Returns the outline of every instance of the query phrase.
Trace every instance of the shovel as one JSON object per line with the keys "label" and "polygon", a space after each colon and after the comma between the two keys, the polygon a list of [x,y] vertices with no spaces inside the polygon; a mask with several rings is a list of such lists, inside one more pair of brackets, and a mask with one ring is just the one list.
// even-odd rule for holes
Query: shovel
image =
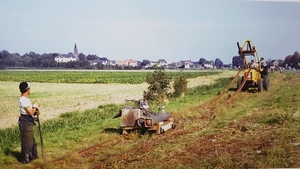
{"label": "shovel", "polygon": [[44,151],[44,146],[43,142],[42,133],[40,122],[39,115],[37,115],[38,127],[40,137],[41,143],[41,147],[42,157],[45,163],[46,163],[46,159]]}

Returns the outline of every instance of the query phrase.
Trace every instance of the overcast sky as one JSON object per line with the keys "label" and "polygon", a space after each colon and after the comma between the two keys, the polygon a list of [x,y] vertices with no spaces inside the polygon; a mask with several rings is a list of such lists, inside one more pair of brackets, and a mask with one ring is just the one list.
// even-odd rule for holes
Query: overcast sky
{"label": "overcast sky", "polygon": [[252,40],[262,58],[283,59],[288,55],[300,50],[300,0],[293,0],[281,2],[267,0],[263,1],[233,0],[50,0],[0,0],[0,50],[5,50],[22,55],[31,51],[41,54],[46,53],[68,53],[73,51],[75,42],[79,51],[86,55],[93,54],[113,60],[135,59],[141,61],[145,59],[156,61],[163,58],[168,62],[187,60],[198,61],[201,57],[211,61],[219,58],[226,64],[231,62],[233,56],[237,55],[236,41],[242,43],[247,39]]}

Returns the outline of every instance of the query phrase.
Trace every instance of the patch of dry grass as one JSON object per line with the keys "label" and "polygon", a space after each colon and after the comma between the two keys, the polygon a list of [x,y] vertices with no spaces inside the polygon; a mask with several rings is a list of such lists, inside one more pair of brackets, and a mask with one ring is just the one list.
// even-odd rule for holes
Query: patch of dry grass
{"label": "patch of dry grass", "polygon": [[[31,101],[37,100],[40,104],[41,115],[40,116],[41,121],[57,117],[61,114],[72,111],[82,111],[98,107],[99,105],[114,104],[121,104],[125,102],[125,99],[129,99],[137,100],[143,98],[143,91],[147,90],[148,84],[107,84],[76,84],[54,83],[31,83],[31,93],[30,97]],[[10,127],[17,125],[17,120],[19,116],[18,103],[17,103],[20,93],[18,88],[19,82],[6,82],[0,81],[0,94],[2,97],[2,104],[0,104],[0,109],[3,111],[0,115],[0,129]],[[199,77],[192,79],[188,79],[188,88],[190,88],[201,85],[207,85],[212,83],[217,79],[221,77],[231,77],[235,75],[237,71],[223,71],[222,73],[206,77]]]}
{"label": "patch of dry grass", "polygon": [[[41,83],[31,83],[31,93],[30,97],[31,101],[36,100],[40,103],[41,117],[40,115],[41,120],[44,120],[57,117],[62,113],[73,111],[80,111],[97,107],[98,105],[113,104],[111,103],[118,104],[123,103],[127,99],[138,99],[142,98],[143,91],[147,89],[147,84],[136,85],[124,84],[109,84],[111,85],[103,84],[63,84]],[[3,128],[15,125],[17,121],[19,115],[17,102],[20,95],[18,88],[19,82],[0,82],[0,85],[2,89],[0,94],[5,98],[0,107],[3,112],[0,116],[0,128]]]}

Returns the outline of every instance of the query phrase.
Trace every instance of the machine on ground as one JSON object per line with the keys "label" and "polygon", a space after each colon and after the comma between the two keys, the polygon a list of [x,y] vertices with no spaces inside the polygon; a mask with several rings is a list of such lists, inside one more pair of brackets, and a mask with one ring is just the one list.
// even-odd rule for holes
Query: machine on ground
{"label": "machine on ground", "polygon": [[[261,59],[258,54],[258,52],[256,48],[253,44],[251,40],[246,40],[241,47],[238,41],[237,43],[238,51],[239,56],[242,57],[243,63],[243,67],[240,68],[244,69],[244,72],[242,78],[237,81],[237,89],[238,89],[242,86],[241,90],[244,91],[251,89],[257,89],[258,92],[261,92],[264,88],[264,90],[268,90],[269,86],[269,79],[267,78],[263,78],[261,73],[263,70],[262,66]],[[247,58],[252,61],[248,62]]]}
{"label": "machine on ground", "polygon": [[164,112],[164,107],[160,107],[159,111],[154,113],[151,109],[149,104],[147,100],[143,99],[139,101],[139,105],[136,107],[131,107],[131,106],[123,108],[113,117],[116,118],[121,117],[121,130],[122,134],[126,134],[128,130],[139,129],[144,132],[149,131],[147,130],[152,130],[156,131],[157,134],[161,134],[170,129],[175,129],[176,125],[174,123],[174,119],[169,112]]}

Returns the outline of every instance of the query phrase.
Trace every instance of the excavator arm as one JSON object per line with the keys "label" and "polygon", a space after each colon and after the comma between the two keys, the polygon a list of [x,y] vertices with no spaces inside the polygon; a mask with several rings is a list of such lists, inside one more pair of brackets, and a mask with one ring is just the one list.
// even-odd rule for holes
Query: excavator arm
{"label": "excavator arm", "polygon": [[238,54],[242,57],[244,64],[245,69],[248,69],[249,68],[247,58],[246,56],[252,56],[254,59],[256,63],[257,61],[258,65],[258,70],[260,70],[261,69],[260,58],[256,49],[251,40],[246,40],[241,47],[238,41],[237,44],[238,50]]}

